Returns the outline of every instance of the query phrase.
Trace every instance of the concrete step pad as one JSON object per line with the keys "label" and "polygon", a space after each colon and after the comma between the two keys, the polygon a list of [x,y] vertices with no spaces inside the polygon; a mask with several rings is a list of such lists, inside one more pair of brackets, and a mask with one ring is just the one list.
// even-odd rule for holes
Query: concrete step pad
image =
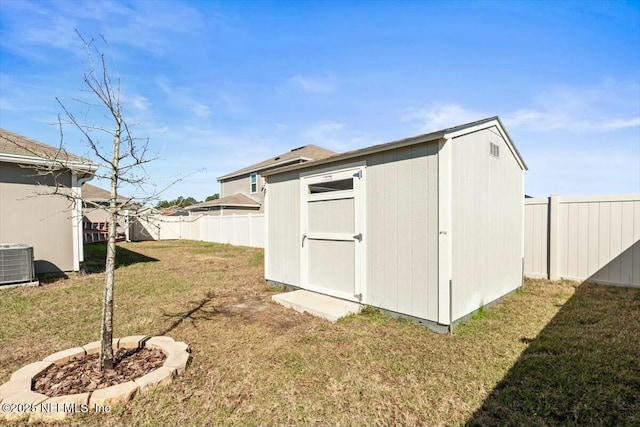
{"label": "concrete step pad", "polygon": [[312,315],[326,319],[332,322],[336,322],[337,320],[350,314],[360,312],[362,307],[360,304],[305,290],[294,291],[283,293],[272,296],[272,300],[288,308],[291,308],[299,312],[306,312]]}

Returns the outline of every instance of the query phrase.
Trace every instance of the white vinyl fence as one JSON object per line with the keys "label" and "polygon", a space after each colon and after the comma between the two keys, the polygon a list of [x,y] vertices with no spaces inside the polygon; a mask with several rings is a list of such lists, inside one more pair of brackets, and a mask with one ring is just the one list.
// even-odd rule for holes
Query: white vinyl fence
{"label": "white vinyl fence", "polygon": [[147,240],[169,240],[184,239],[223,243],[235,245],[258,247],[264,248],[264,214],[250,214],[246,215],[212,216],[207,215],[195,216],[171,216],[153,215],[137,218],[133,227],[132,240],[136,241]]}
{"label": "white vinyl fence", "polygon": [[599,283],[629,286],[640,286],[640,194],[581,197],[569,197],[554,195],[548,198],[525,199],[525,247],[524,274],[529,277],[557,279],[588,280]]}
{"label": "white vinyl fence", "polygon": [[[581,197],[552,195],[548,198],[525,198],[525,247],[524,272],[525,276],[536,278],[587,280],[599,283],[640,287],[640,194]],[[186,239],[265,248],[265,223],[263,214],[246,215],[177,217],[153,215],[137,219],[132,228],[132,240],[163,240]]]}

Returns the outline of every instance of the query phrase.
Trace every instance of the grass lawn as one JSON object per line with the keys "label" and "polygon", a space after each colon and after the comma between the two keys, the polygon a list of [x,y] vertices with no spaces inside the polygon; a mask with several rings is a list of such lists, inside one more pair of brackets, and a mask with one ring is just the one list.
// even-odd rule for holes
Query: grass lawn
{"label": "grass lawn", "polygon": [[[521,290],[448,335],[440,335],[407,321],[389,319],[372,309],[334,324],[286,309],[269,301],[272,294],[263,281],[262,250],[189,241],[120,244],[115,297],[115,335],[167,335],[191,345],[193,360],[187,371],[170,385],[139,396],[127,404],[114,407],[111,414],[78,414],[64,424],[95,425],[478,425],[640,425],[640,290],[572,283],[528,280]],[[0,291],[0,383],[7,381],[13,371],[48,354],[99,339],[103,275],[92,272],[36,287]],[[105,253],[102,246],[90,246],[90,258]],[[100,262],[89,261],[89,271],[100,271]]]}

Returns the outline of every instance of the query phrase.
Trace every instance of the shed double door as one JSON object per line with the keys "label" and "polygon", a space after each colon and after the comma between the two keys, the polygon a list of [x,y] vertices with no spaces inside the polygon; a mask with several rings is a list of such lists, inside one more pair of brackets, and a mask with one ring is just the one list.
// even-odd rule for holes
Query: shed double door
{"label": "shed double door", "polygon": [[301,179],[302,202],[301,229],[301,276],[303,288],[349,300],[358,301],[362,299],[361,284],[363,280],[364,246],[364,166],[318,175],[308,176]]}

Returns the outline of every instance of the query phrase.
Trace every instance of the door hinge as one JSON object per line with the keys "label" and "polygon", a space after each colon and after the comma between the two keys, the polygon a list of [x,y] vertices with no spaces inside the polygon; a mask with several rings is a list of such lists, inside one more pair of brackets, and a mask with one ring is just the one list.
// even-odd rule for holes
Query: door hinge
{"label": "door hinge", "polygon": [[362,240],[362,233],[359,233],[355,235],[354,234],[353,238],[361,242]]}
{"label": "door hinge", "polygon": [[353,174],[353,176],[358,178],[361,179],[362,177],[362,170],[358,170],[357,172]]}

